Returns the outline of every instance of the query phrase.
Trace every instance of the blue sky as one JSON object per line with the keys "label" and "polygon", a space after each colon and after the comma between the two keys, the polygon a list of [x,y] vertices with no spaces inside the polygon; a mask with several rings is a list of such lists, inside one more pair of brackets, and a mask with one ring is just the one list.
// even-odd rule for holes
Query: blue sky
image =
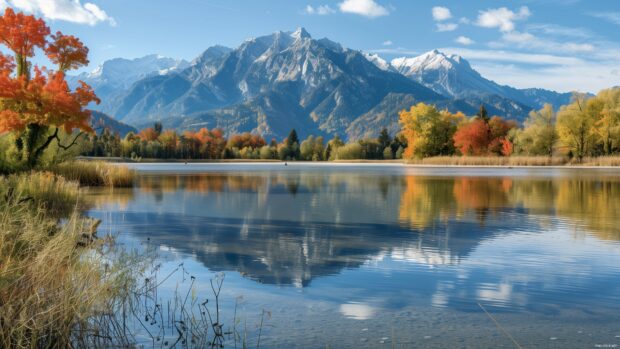
{"label": "blue sky", "polygon": [[346,47],[378,53],[385,58],[416,55],[437,48],[446,52],[460,54],[485,76],[500,83],[520,87],[542,87],[562,91],[580,90],[592,92],[620,84],[620,1],[554,0],[488,1],[342,0],[88,0],[0,0],[0,7],[12,6],[47,18],[53,31],[58,30],[81,37],[91,50],[91,69],[104,60],[117,57],[135,58],[152,53],[191,60],[211,45],[220,44],[236,48],[245,39],[281,30],[288,31],[303,25],[315,38],[328,37]]}

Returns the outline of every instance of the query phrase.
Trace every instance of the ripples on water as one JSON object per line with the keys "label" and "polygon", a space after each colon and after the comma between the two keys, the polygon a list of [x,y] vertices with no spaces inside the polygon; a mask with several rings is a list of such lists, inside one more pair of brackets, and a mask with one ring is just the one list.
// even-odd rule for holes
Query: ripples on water
{"label": "ripples on water", "polygon": [[525,347],[592,347],[598,344],[620,344],[620,203],[620,175],[610,170],[498,169],[410,169],[398,166],[257,165],[229,165],[141,165],[137,188],[92,192],[93,215],[103,217],[106,231],[121,232],[119,239],[128,245],[147,241],[159,247],[162,260],[174,266],[182,261],[194,275],[207,281],[217,270],[227,272],[225,291],[231,300],[240,295],[245,296],[244,312],[254,314],[268,308],[274,314],[264,342],[267,347],[390,347],[392,342],[404,347],[515,347],[481,309],[479,302]]}

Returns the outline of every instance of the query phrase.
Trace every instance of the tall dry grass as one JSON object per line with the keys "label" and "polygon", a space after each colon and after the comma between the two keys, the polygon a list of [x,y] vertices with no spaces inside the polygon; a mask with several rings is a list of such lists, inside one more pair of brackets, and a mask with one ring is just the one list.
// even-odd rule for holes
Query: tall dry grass
{"label": "tall dry grass", "polygon": [[104,162],[76,161],[62,163],[51,167],[49,170],[69,180],[77,181],[84,186],[100,186],[123,187],[132,187],[134,180],[135,172],[125,166],[112,164]]}
{"label": "tall dry grass", "polygon": [[4,177],[0,177],[0,200],[3,200],[3,209],[9,210],[10,208],[6,206],[9,203],[16,205],[15,208],[22,208],[23,206],[46,211],[48,216],[60,216],[67,215],[79,207],[79,187],[77,182],[69,181],[50,172],[34,172],[20,175],[15,174]]}
{"label": "tall dry grass", "polygon": [[406,160],[406,163],[411,164],[447,166],[559,166],[567,164],[568,160],[563,157],[531,156],[512,156],[508,157],[492,156],[439,156],[437,157],[433,157],[418,159],[412,159]]}
{"label": "tall dry grass", "polygon": [[114,277],[96,253],[107,242],[95,238],[95,232],[97,223],[80,215],[80,211],[76,208],[79,196],[77,183],[69,182],[50,173],[30,173],[0,179],[0,348],[63,348],[74,347],[76,343],[93,337],[98,329],[91,325],[91,321],[106,305],[108,299],[113,298],[122,290],[118,284],[121,278]]}
{"label": "tall dry grass", "polygon": [[620,166],[620,156],[601,156],[597,157],[588,157],[584,158],[581,164],[581,165],[586,166]]}
{"label": "tall dry grass", "polygon": [[[198,299],[198,294],[206,295],[196,288],[196,281],[182,265],[160,280],[158,276],[159,266],[148,251],[144,253],[128,252],[114,244],[114,238],[99,238],[96,234],[99,221],[82,216],[80,208],[80,190],[78,184],[53,174],[32,172],[0,178],[0,348],[90,348],[177,347],[191,348],[222,347],[232,342],[247,347],[247,332],[237,326],[240,322],[236,310],[229,322],[224,320],[219,306],[223,275],[211,281],[212,299]],[[166,302],[158,297],[158,286],[175,274],[180,275],[175,296]],[[261,325],[258,330],[257,349],[260,344]],[[265,316],[263,311],[261,324]]]}

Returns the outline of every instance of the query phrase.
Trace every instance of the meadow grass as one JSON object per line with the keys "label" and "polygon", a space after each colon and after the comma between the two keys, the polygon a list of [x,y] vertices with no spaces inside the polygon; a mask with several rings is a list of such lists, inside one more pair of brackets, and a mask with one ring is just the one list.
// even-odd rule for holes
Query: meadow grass
{"label": "meadow grass", "polygon": [[82,186],[99,186],[122,187],[132,187],[134,180],[135,172],[127,167],[99,161],[95,162],[87,161],[70,161],[51,166],[49,170],[67,179],[79,182]]}

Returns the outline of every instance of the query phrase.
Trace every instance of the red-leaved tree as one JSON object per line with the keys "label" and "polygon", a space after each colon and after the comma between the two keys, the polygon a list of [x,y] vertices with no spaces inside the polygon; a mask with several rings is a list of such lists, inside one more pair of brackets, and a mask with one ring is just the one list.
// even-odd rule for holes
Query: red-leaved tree
{"label": "red-leaved tree", "polygon": [[[82,132],[92,132],[90,125],[90,112],[84,108],[91,102],[100,103],[91,87],[83,82],[74,90],[70,89],[65,78],[65,72],[88,64],[88,50],[78,38],[58,32],[50,36],[50,30],[42,19],[20,13],[16,13],[9,7],[0,18],[0,44],[4,45],[13,54],[5,55],[0,52],[0,135],[9,132],[14,134],[17,160],[30,168],[35,167],[44,151],[55,141],[60,148],[67,149],[74,145]],[[56,69],[35,66],[29,61],[34,57],[36,49],[40,49],[52,63],[56,65]],[[81,132],[68,144],[62,144],[59,135],[60,129],[69,134],[76,130]]]}
{"label": "red-leaved tree", "polygon": [[472,155],[479,156],[488,154],[488,147],[491,140],[491,134],[489,126],[482,118],[477,118],[460,126],[454,134],[454,139],[455,147],[460,150],[461,154],[466,155]]}
{"label": "red-leaved tree", "polygon": [[510,155],[512,152],[512,143],[507,138],[509,131],[517,126],[515,122],[510,120],[505,120],[497,115],[489,119],[480,117],[476,117],[470,121],[461,125],[454,134],[455,147],[464,155],[484,156],[485,155]]}

